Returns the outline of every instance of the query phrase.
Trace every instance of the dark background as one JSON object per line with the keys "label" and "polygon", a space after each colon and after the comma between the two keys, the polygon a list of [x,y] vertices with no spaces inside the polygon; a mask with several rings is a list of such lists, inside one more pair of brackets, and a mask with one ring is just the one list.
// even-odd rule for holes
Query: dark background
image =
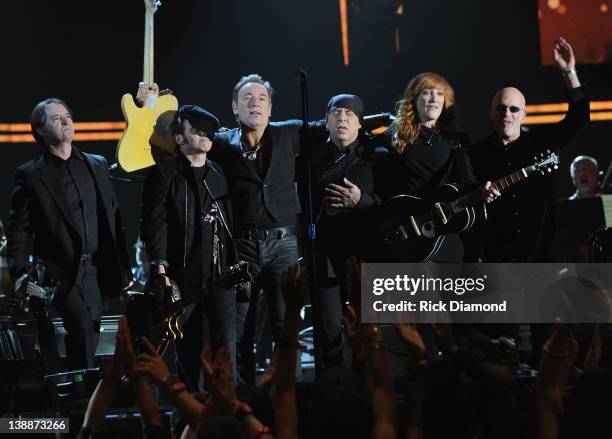
{"label": "dark background", "polygon": [[[338,0],[283,0],[245,1],[165,0],[155,16],[156,55],[155,74],[160,87],[172,89],[181,103],[196,103],[216,113],[227,127],[235,126],[231,111],[231,90],[241,75],[256,72],[270,80],[277,91],[274,103],[273,120],[300,117],[299,93],[294,71],[302,66],[309,74],[311,118],[320,118],[330,96],[344,91],[359,94],[366,103],[366,112],[389,111],[411,77],[425,70],[443,74],[455,88],[460,124],[474,141],[489,133],[488,108],[491,97],[501,86],[514,85],[523,90],[529,104],[566,101],[562,79],[555,67],[541,66],[537,0],[481,0],[461,1],[427,0],[394,1],[376,0],[349,0],[350,66],[343,66]],[[3,3],[3,21],[0,32],[4,100],[0,110],[0,122],[26,122],[35,103],[50,96],[65,98],[79,121],[121,121],[120,98],[126,92],[135,93],[142,74],[144,7],[142,0],[78,1],[23,0]],[[591,123],[563,153],[561,170],[557,173],[557,193],[560,198],[573,192],[568,173],[569,162],[579,153],[595,155],[604,171],[612,156],[612,121]],[[38,145],[22,143],[0,144],[0,218],[5,222],[15,166],[41,154]],[[611,64],[579,65],[579,77],[588,87],[593,100],[612,99]],[[139,184],[116,181],[116,187],[130,241],[136,237],[140,192]],[[101,154],[114,162],[116,142],[77,143],[85,151]],[[395,29],[399,31],[400,52],[396,54]],[[401,2],[405,8],[402,16],[394,13]]]}

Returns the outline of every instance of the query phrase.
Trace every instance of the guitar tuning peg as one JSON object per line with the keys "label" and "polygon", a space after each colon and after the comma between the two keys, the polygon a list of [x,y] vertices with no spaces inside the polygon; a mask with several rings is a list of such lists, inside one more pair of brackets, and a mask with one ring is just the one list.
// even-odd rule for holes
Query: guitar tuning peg
{"label": "guitar tuning peg", "polygon": [[554,168],[555,170],[558,169],[558,165],[554,165]]}
{"label": "guitar tuning peg", "polygon": [[552,171],[552,169],[551,168],[547,168],[548,172],[551,173]]}

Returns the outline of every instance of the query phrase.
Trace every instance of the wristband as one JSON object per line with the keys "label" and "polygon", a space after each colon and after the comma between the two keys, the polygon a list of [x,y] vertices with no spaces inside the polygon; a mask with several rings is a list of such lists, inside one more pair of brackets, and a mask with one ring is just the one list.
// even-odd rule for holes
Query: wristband
{"label": "wristband", "polygon": [[576,68],[572,68],[567,70],[562,70],[562,74],[566,76],[568,76],[572,74],[577,74],[577,72]]}
{"label": "wristband", "polygon": [[161,384],[161,388],[169,395],[173,395],[186,390],[186,386],[178,377],[173,375],[169,375],[169,376],[165,378]]}

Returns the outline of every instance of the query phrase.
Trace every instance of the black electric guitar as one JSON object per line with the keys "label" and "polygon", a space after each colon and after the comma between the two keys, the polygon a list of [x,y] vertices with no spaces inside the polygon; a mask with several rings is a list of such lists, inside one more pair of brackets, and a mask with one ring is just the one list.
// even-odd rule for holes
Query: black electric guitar
{"label": "black electric guitar", "polygon": [[208,291],[220,288],[230,288],[243,283],[252,281],[249,263],[242,261],[230,267],[214,282],[206,288],[201,290],[199,295],[185,299],[181,297],[180,290],[175,282],[170,280],[170,286],[165,285],[167,278],[161,275],[151,280],[143,293],[132,293],[129,298],[126,313],[132,336],[136,343],[141,336],[146,336],[157,349],[159,354],[163,355],[169,343],[183,338],[183,334],[180,328],[180,322],[183,311],[188,306],[202,300]]}
{"label": "black electric guitar", "polygon": [[[383,204],[379,219],[379,224],[384,242],[392,256],[397,262],[419,262],[427,260],[438,250],[447,234],[458,233],[466,230],[473,225],[475,218],[474,206],[482,202],[480,195],[480,188],[469,194],[458,198],[459,190],[455,185],[445,184],[437,188],[429,198],[425,199],[410,195],[397,195]],[[548,151],[546,156],[542,153],[539,161],[531,166],[523,168],[492,183],[492,187],[500,192],[536,173],[544,174],[558,168],[559,156]]]}

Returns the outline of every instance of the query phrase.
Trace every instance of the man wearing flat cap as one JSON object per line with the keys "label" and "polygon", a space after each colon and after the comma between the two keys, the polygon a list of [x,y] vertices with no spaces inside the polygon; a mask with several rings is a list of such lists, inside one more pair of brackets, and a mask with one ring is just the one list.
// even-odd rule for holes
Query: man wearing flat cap
{"label": "man wearing flat cap", "polygon": [[[188,300],[200,294],[201,288],[207,288],[230,265],[237,261],[230,230],[230,218],[227,203],[228,187],[224,173],[219,166],[206,157],[212,146],[212,140],[220,126],[219,120],[206,110],[194,105],[183,105],[178,111],[172,124],[172,130],[177,147],[175,158],[158,163],[149,169],[143,187],[140,233],[150,260],[151,276],[161,273],[166,274],[178,283],[183,298]],[[203,336],[205,325],[209,327],[210,343],[214,351],[223,346],[229,351],[235,365],[236,323],[235,293],[222,288],[207,291],[203,301],[189,307],[184,314],[182,329],[185,337],[176,343],[177,363],[181,377],[192,392],[197,390],[200,377],[200,353],[204,341]]]}
{"label": "man wearing flat cap", "polygon": [[312,156],[314,205],[318,228],[317,251],[317,271],[319,278],[319,292],[322,363],[324,367],[338,366],[342,364],[342,302],[339,286],[345,276],[345,264],[352,256],[362,261],[367,260],[373,232],[372,208],[380,204],[380,199],[374,192],[373,168],[375,152],[362,128],[363,123],[364,107],[362,100],[357,96],[349,94],[341,94],[331,98],[326,109],[326,125],[329,135],[328,141],[313,146]]}

